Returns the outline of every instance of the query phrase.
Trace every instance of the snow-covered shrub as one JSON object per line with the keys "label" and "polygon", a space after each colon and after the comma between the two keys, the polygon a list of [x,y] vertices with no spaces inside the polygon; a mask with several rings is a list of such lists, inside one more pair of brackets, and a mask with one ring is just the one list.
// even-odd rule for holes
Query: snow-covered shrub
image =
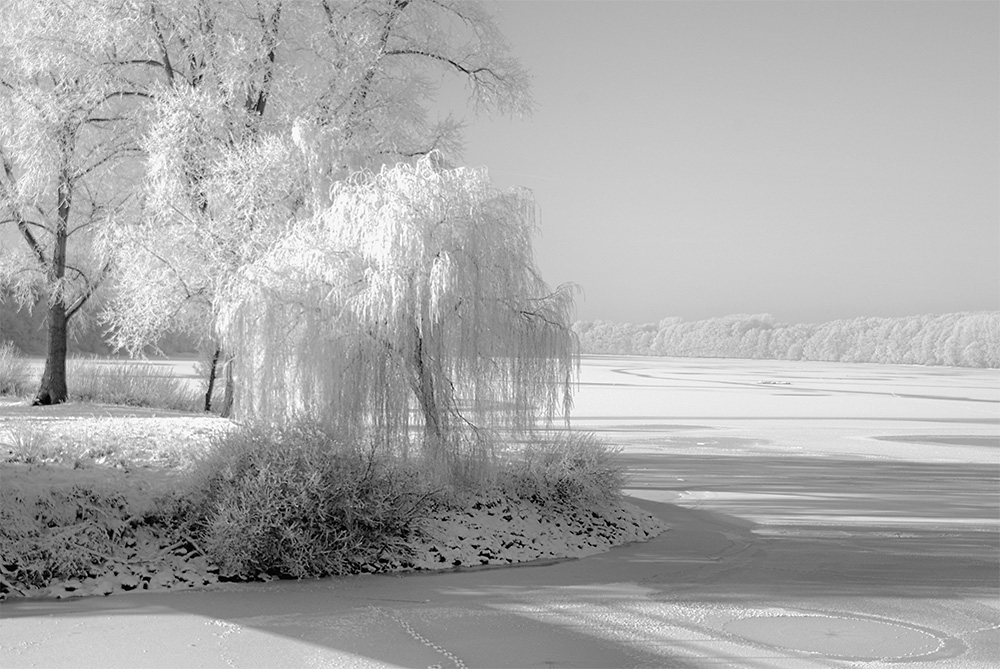
{"label": "snow-covered shrub", "polygon": [[533,502],[542,505],[557,503],[584,509],[620,501],[625,475],[622,465],[614,459],[619,450],[602,442],[589,433],[567,432],[550,439],[530,443],[514,454],[498,473],[498,486],[509,497]]}
{"label": "snow-covered shrub", "polygon": [[246,427],[226,435],[194,470],[195,503],[201,510],[201,544],[226,577],[250,579],[262,573],[299,578],[350,573],[398,567],[409,551],[406,543],[413,519],[426,514],[432,494],[416,471],[393,457],[343,441],[326,429],[298,422],[284,427]]}

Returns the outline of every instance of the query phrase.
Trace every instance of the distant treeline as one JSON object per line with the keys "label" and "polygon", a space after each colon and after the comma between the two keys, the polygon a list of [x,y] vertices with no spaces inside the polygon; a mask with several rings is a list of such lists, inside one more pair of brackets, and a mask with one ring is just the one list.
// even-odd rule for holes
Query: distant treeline
{"label": "distant treeline", "polygon": [[677,317],[643,325],[605,321],[579,321],[572,327],[579,334],[582,352],[594,354],[647,355],[685,357],[713,357],[937,365],[1000,368],[1000,312],[967,312],[897,318],[860,318],[816,324],[781,324],[771,314],[730,316],[686,322]]}

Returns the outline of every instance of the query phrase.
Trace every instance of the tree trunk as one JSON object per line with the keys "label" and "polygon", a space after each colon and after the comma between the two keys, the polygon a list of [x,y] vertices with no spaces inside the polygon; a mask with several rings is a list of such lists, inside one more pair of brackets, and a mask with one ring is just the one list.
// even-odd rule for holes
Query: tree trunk
{"label": "tree trunk", "polygon": [[64,299],[61,283],[65,275],[69,221],[72,193],[72,183],[65,171],[61,176],[57,192],[57,217],[55,223],[52,257],[48,272],[49,289],[56,292],[49,296],[50,302],[48,313],[48,337],[46,362],[39,390],[33,405],[48,405],[62,403],[68,399],[66,379],[66,363],[69,314]]}
{"label": "tree trunk", "polygon": [[424,428],[425,438],[436,444],[442,440],[443,434],[440,414],[434,392],[433,380],[428,373],[424,372],[421,376],[419,399],[424,418]]}
{"label": "tree trunk", "polygon": [[430,361],[426,360],[423,338],[417,330],[414,354],[415,377],[412,389],[416,395],[422,410],[424,422],[425,447],[430,448],[436,457],[443,443],[444,433],[440,408],[436,397],[433,374],[430,368]]}
{"label": "tree trunk", "polygon": [[210,363],[207,388],[204,400],[204,411],[208,413],[211,409],[214,390],[217,374],[218,364],[221,352],[219,345],[216,345]]}
{"label": "tree trunk", "polygon": [[48,309],[48,337],[46,362],[39,390],[32,404],[36,406],[64,403],[68,398],[66,375],[67,342],[68,332],[68,319],[65,306],[61,300],[56,300]]}
{"label": "tree trunk", "polygon": [[235,361],[230,357],[225,363],[226,382],[225,391],[221,413],[222,418],[229,418],[232,412],[235,392],[233,366]]}

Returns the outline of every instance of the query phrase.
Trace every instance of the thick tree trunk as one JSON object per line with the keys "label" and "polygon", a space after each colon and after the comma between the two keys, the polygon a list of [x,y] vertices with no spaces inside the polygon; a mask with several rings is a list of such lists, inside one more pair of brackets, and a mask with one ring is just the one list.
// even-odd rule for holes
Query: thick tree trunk
{"label": "thick tree trunk", "polygon": [[38,393],[32,405],[48,405],[62,403],[68,399],[66,379],[66,362],[68,343],[68,322],[72,313],[68,312],[60,284],[65,275],[70,212],[72,195],[72,183],[67,174],[62,173],[57,193],[57,217],[55,225],[52,256],[48,272],[49,289],[57,291],[55,295],[50,296],[50,304],[48,312],[48,337],[46,363]]}
{"label": "thick tree trunk", "polygon": [[435,451],[441,447],[444,436],[441,412],[437,399],[432,371],[429,367],[431,362],[426,359],[422,337],[418,330],[416,337],[414,356],[415,377],[413,385],[413,390],[421,407],[424,420],[424,433],[426,446]]}
{"label": "thick tree trunk", "polygon": [[36,406],[64,403],[68,398],[66,375],[67,342],[68,336],[68,319],[65,306],[60,300],[56,300],[48,309],[48,338],[46,360],[45,366],[39,390],[32,404]]}
{"label": "thick tree trunk", "polygon": [[443,437],[443,430],[441,425],[440,414],[434,392],[433,380],[428,373],[423,373],[420,386],[419,398],[424,418],[424,428],[425,438],[432,443],[439,443]]}

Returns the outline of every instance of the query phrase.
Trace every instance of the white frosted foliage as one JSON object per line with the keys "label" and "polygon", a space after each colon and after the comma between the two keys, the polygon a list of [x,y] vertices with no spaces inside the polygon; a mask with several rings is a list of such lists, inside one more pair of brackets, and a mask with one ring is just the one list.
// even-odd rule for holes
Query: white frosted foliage
{"label": "white frosted foliage", "polygon": [[568,413],[577,358],[575,335],[571,332],[572,290],[565,286],[552,292],[534,267],[531,240],[535,227],[535,205],[528,191],[494,189],[484,169],[441,169],[436,153],[415,162],[355,176],[334,186],[331,206],[303,224],[227,285],[220,296],[220,325],[226,344],[240,362],[237,412],[244,418],[279,421],[302,416],[330,422],[354,434],[365,434],[406,451],[412,425],[423,426],[424,440],[436,453],[486,429],[526,430],[542,419]]}

